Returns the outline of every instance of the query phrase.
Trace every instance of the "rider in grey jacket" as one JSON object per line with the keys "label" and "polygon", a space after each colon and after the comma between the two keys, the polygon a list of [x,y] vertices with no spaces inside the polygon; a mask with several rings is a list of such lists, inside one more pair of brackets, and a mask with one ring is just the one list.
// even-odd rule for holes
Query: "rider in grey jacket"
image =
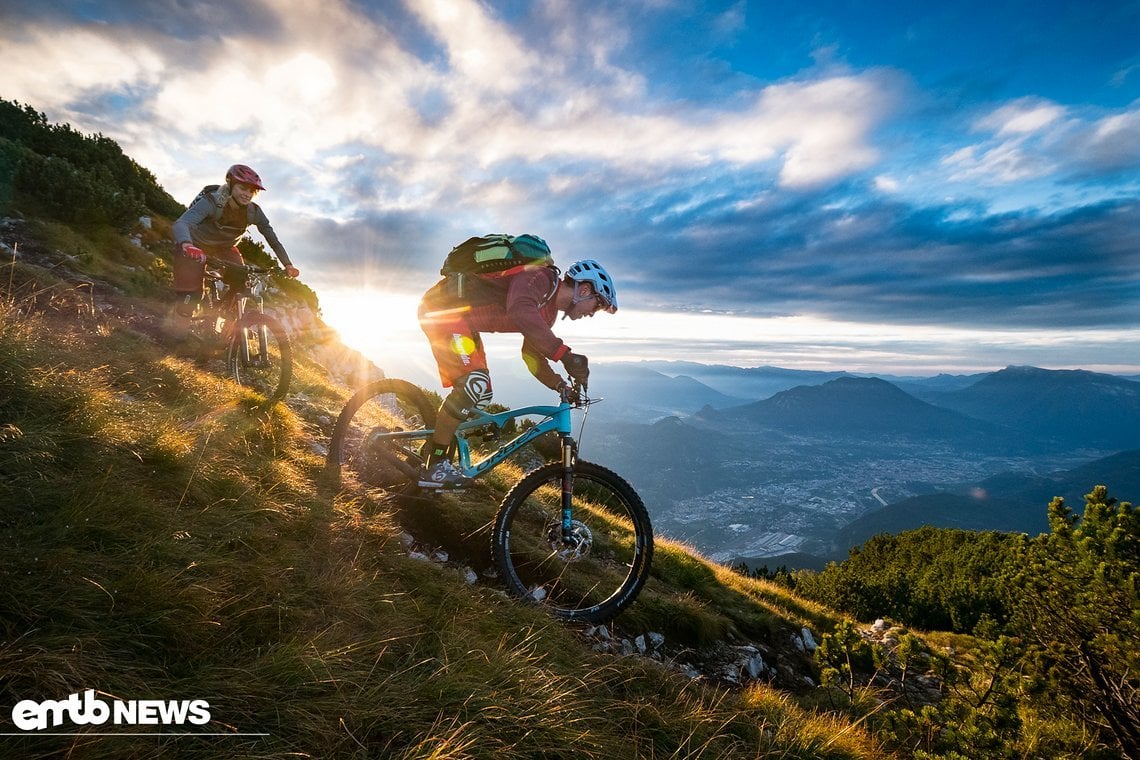
{"label": "rider in grey jacket", "polygon": [[259,176],[248,166],[237,164],[229,168],[226,175],[226,184],[202,193],[172,226],[176,245],[174,260],[174,290],[178,300],[177,312],[182,316],[189,318],[201,297],[206,255],[239,264],[245,263],[235,246],[249,226],[256,226],[283,265],[288,276],[295,277],[299,274],[260,206],[251,200],[264,187]]}

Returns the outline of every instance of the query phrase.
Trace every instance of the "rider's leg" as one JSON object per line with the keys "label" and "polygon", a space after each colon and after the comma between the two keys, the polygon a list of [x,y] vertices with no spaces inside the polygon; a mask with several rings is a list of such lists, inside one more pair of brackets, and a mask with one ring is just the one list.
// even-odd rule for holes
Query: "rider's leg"
{"label": "rider's leg", "polygon": [[451,443],[458,425],[469,416],[473,409],[483,409],[491,400],[494,395],[489,374],[484,368],[467,373],[456,379],[452,391],[444,400],[437,415],[436,426],[427,452],[429,466],[448,457]]}
{"label": "rider's leg", "polygon": [[426,459],[419,483],[422,487],[459,487],[467,484],[471,481],[453,466],[450,459],[451,444],[456,430],[461,421],[467,417],[473,409],[484,407],[492,399],[492,390],[489,375],[485,369],[478,369],[468,373],[457,379],[451,392],[445,399],[437,415],[436,426],[426,451]]}
{"label": "rider's leg", "polygon": [[426,466],[430,468],[441,461],[450,459],[450,450],[451,442],[457,428],[461,421],[453,416],[442,406],[437,415],[436,424],[432,437],[425,450],[426,460]]}
{"label": "rider's leg", "polygon": [[173,256],[173,288],[175,300],[167,321],[167,332],[172,339],[181,340],[188,336],[192,316],[201,300],[204,269],[204,264],[188,257],[178,247]]}

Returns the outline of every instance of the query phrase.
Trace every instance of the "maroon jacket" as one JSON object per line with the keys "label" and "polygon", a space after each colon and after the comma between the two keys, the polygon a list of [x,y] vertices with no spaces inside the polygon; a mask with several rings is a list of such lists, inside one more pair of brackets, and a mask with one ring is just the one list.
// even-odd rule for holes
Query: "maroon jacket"
{"label": "maroon jacket", "polygon": [[454,281],[448,277],[439,281],[425,294],[420,307],[420,321],[433,312],[447,311],[459,305],[469,307],[461,311],[452,311],[453,317],[443,320],[430,316],[425,322],[436,322],[441,331],[450,333],[452,328],[443,322],[462,322],[470,332],[519,333],[523,335],[522,355],[527,366],[540,382],[552,388],[557,387],[561,378],[550,367],[547,360],[559,360],[571,349],[551,331],[558,314],[554,296],[561,284],[557,269],[543,266],[505,277],[483,276],[468,276],[465,281],[465,297],[461,299],[455,295]]}

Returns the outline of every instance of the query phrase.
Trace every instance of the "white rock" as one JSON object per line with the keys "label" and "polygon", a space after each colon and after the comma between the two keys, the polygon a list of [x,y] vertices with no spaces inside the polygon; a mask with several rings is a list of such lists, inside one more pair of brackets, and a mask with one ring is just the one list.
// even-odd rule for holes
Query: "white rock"
{"label": "white rock", "polygon": [[757,654],[747,660],[744,667],[749,677],[754,680],[759,678],[766,673],[767,667],[761,655]]}

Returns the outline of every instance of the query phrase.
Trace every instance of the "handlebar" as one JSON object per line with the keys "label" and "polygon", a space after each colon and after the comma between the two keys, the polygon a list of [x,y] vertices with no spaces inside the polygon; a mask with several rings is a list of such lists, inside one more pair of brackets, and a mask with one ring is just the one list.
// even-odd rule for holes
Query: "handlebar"
{"label": "handlebar", "polygon": [[586,407],[590,404],[587,385],[576,380],[571,384],[563,383],[559,390],[560,400],[564,403],[569,403],[576,408]]}
{"label": "handlebar", "polygon": [[230,261],[209,256],[207,255],[205,265],[244,271],[253,274],[270,274],[272,270],[248,264],[240,264]]}

